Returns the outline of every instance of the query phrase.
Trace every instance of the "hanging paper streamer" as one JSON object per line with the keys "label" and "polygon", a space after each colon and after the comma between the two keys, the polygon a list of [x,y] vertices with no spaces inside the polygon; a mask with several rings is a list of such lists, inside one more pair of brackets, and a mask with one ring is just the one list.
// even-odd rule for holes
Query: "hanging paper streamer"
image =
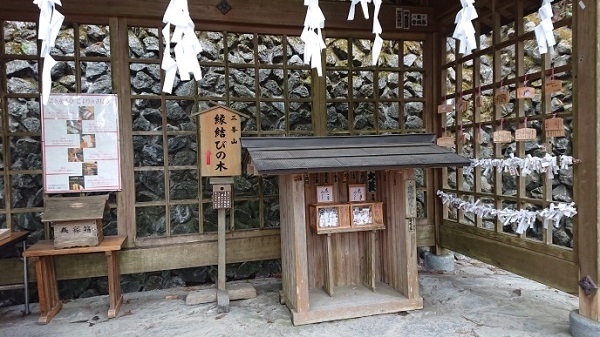
{"label": "hanging paper streamer", "polygon": [[[192,73],[197,81],[203,77],[197,56],[202,50],[200,43],[194,31],[194,25],[189,13],[187,0],[171,0],[167,8],[163,17],[163,23],[166,24],[162,31],[163,36],[165,43],[165,50],[162,62],[161,67],[165,72],[165,79],[162,91],[171,94],[175,79],[176,73],[179,70],[180,79],[184,81],[190,80],[190,73]],[[176,43],[174,49],[175,59],[170,55],[171,43]],[[171,25],[175,26],[171,37]]]}
{"label": "hanging paper streamer", "polygon": [[[379,20],[379,14],[382,2],[382,0],[372,0],[373,3],[375,8],[374,10],[373,25],[372,33],[375,34],[375,37],[371,53],[372,57],[372,65],[377,65],[379,57],[383,43],[383,39],[379,36],[382,32],[382,27]],[[360,3],[365,19],[369,19],[369,15],[368,4],[371,0],[352,0],[347,20],[354,20],[356,4]]]}
{"label": "hanging paper streamer", "polygon": [[474,6],[475,0],[461,0],[462,9],[457,14],[455,20],[456,27],[453,33],[452,37],[460,41],[459,53],[467,55],[471,53],[472,50],[477,48],[475,33],[475,29],[471,20],[475,20],[478,16],[477,12]]}
{"label": "hanging paper streamer", "polygon": [[493,208],[489,205],[481,204],[479,200],[472,202],[463,200],[445,192],[438,190],[437,195],[442,199],[442,203],[460,210],[477,215],[481,218],[493,216],[497,216],[504,226],[516,223],[517,227],[515,231],[517,234],[521,234],[529,228],[533,228],[536,218],[542,221],[544,228],[548,228],[549,223],[558,228],[561,218],[566,217],[571,218],[577,214],[577,211],[574,203],[551,203],[549,207],[538,211],[520,210],[509,209],[507,208],[500,210]]}
{"label": "hanging paper streamer", "polygon": [[32,2],[40,8],[40,13],[38,25],[38,37],[42,42],[40,53],[40,57],[44,59],[42,74],[42,100],[43,104],[47,104],[51,88],[51,68],[57,63],[50,54],[51,48],[55,46],[56,37],[57,37],[65,17],[54,7],[58,4],[62,6],[60,0],[35,0]]}
{"label": "hanging paper streamer", "polygon": [[471,166],[463,168],[463,174],[470,175],[475,167],[482,167],[484,176],[490,174],[492,169],[495,168],[516,175],[520,175],[524,177],[534,172],[547,174],[548,178],[553,179],[555,174],[558,174],[559,169],[568,169],[568,167],[580,161],[570,156],[564,155],[557,157],[547,154],[543,157],[533,157],[529,154],[524,158],[516,157],[511,153],[509,158],[501,159],[471,159]]}
{"label": "hanging paper streamer", "polygon": [[317,70],[318,76],[322,76],[321,50],[325,48],[325,44],[323,39],[321,30],[324,28],[325,17],[318,4],[318,0],[304,0],[304,5],[308,7],[304,23],[304,28],[300,38],[305,43],[304,54],[304,64],[311,64],[311,68],[316,68]]}
{"label": "hanging paper streamer", "polygon": [[550,50],[550,53],[553,53],[553,47],[556,43],[553,32],[554,27],[552,21],[553,14],[551,4],[551,0],[543,0],[542,5],[539,10],[538,13],[541,22],[536,26],[534,30],[538,47],[540,54],[544,54]]}

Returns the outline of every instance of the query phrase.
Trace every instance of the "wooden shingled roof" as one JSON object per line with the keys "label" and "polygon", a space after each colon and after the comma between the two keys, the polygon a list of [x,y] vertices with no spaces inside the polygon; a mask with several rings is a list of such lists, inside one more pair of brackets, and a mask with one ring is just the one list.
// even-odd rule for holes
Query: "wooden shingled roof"
{"label": "wooden shingled roof", "polygon": [[241,137],[242,147],[247,150],[256,174],[263,175],[277,175],[295,173],[326,172],[336,172],[350,170],[378,170],[408,168],[421,168],[459,166],[466,166],[470,164],[470,160],[435,144],[435,134],[404,134],[400,135],[344,136],[314,137]]}

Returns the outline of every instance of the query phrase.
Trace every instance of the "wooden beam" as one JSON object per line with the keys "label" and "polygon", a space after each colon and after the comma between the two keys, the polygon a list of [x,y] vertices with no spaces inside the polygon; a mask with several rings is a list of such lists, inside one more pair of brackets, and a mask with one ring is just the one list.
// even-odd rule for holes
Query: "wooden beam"
{"label": "wooden beam", "polygon": [[[575,233],[575,250],[579,263],[579,278],[590,276],[596,284],[600,284],[600,214],[598,210],[600,203],[600,182],[599,175],[600,159],[597,152],[598,142],[600,135],[600,120],[597,115],[600,108],[600,38],[600,6],[597,1],[587,1],[584,9],[574,3],[573,7],[574,15],[574,74],[574,122],[576,132],[573,133],[575,154],[583,161],[574,168],[574,199],[577,203],[579,213],[576,218]],[[595,321],[600,321],[600,296],[597,292],[589,297],[579,288],[579,313]]]}
{"label": "wooden beam", "polygon": [[578,292],[574,281],[577,275],[577,265],[573,262],[518,247],[514,247],[508,244],[485,238],[464,231],[442,226],[440,230],[440,239],[443,246],[451,250],[474,258],[531,279],[572,294]]}
{"label": "wooden beam", "polygon": [[[186,268],[217,265],[217,240],[156,247],[129,249],[122,250],[119,255],[121,274],[139,273]],[[252,237],[247,237],[240,239],[229,239],[227,243],[227,263],[232,263],[278,259],[280,255],[280,238],[278,234],[258,235]],[[61,280],[103,276],[107,276],[106,257],[102,254],[82,254],[84,255],[56,256],[57,279]],[[22,262],[16,259],[0,259],[0,285],[17,283],[22,281]],[[35,281],[35,274],[32,263],[30,263],[30,280]]]}

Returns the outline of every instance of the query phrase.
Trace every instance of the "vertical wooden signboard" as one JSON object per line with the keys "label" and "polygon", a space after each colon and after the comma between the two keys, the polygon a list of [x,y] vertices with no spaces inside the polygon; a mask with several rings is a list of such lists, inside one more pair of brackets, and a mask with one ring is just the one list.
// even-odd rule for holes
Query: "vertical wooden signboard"
{"label": "vertical wooden signboard", "polygon": [[199,117],[200,127],[200,135],[201,139],[200,148],[201,175],[204,177],[241,176],[241,115],[235,111],[224,107],[219,106],[201,112]]}

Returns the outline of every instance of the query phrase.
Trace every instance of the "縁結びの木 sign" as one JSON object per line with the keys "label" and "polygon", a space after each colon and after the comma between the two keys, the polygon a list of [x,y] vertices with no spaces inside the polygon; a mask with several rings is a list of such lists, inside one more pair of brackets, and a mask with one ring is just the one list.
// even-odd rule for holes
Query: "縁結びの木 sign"
{"label": "\u7e01\u7d50\u3073\u306e\u6728 sign", "polygon": [[201,174],[203,177],[236,176],[241,175],[241,121],[242,115],[235,111],[221,106],[217,106],[199,113],[200,137],[200,150]]}

